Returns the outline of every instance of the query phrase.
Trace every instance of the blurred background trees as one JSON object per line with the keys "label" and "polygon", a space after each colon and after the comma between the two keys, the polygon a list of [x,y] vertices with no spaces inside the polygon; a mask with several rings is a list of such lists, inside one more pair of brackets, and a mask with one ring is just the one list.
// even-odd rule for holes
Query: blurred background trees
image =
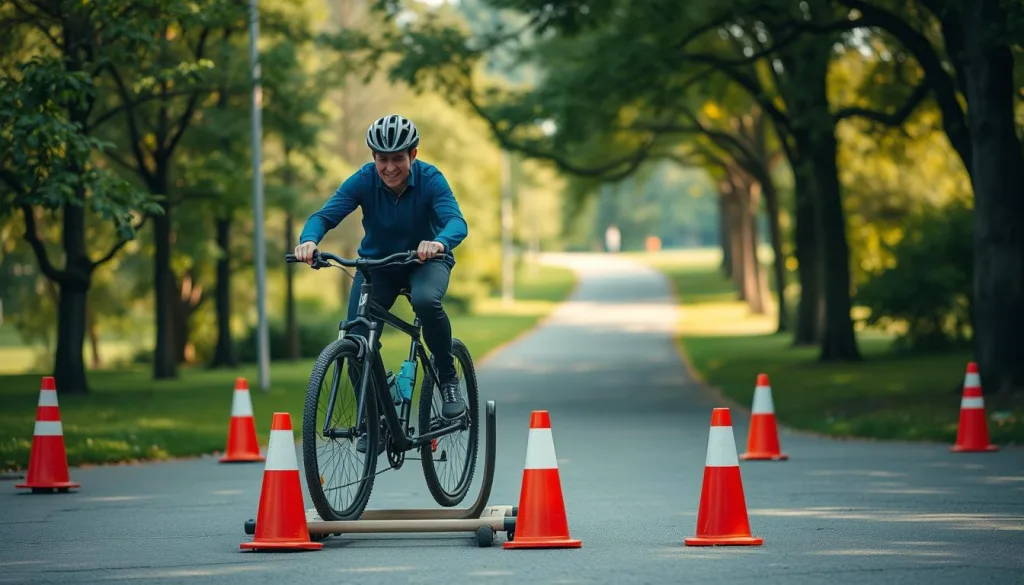
{"label": "blurred background trees", "polygon": [[[334,289],[284,261],[303,223],[349,173],[370,160],[362,135],[372,119],[396,110],[415,120],[424,137],[419,156],[445,171],[471,227],[450,286],[450,310],[465,311],[502,288],[501,199],[503,185],[514,193],[514,243],[519,261],[539,250],[602,250],[607,227],[618,227],[623,251],[712,247],[721,250],[722,270],[753,313],[775,314],[777,331],[799,345],[816,345],[821,361],[860,360],[855,330],[863,324],[893,331],[903,351],[931,351],[974,346],[989,392],[1024,390],[1024,256],[1020,88],[1024,9],[1001,0],[761,0],[728,0],[710,3],[561,0],[261,0],[260,7],[264,165],[271,353],[275,360],[314,356],[342,314],[351,281],[339,271]],[[32,345],[65,392],[88,392],[87,369],[146,363],[156,379],[177,377],[179,366],[229,367],[255,358],[255,306],[247,3],[230,0],[101,0],[85,4],[56,0],[13,0],[0,7],[0,298],[3,302],[2,343]],[[325,239],[323,248],[352,256],[362,235],[358,211]]]}

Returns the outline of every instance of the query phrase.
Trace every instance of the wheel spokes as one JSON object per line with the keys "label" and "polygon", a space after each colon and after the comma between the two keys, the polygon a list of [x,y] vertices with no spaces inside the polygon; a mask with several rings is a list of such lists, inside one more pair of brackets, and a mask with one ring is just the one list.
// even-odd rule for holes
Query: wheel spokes
{"label": "wheel spokes", "polygon": [[[365,472],[365,455],[356,452],[356,442],[363,433],[358,432],[356,421],[356,407],[355,386],[349,373],[344,367],[350,361],[340,358],[332,364],[333,373],[325,376],[321,384],[317,408],[316,435],[316,460],[322,490],[330,505],[336,512],[344,512],[352,505]],[[323,432],[326,421],[328,429],[346,429],[355,431],[350,439],[325,436]],[[337,388],[332,401],[332,386]],[[333,406],[328,418],[328,405]]]}

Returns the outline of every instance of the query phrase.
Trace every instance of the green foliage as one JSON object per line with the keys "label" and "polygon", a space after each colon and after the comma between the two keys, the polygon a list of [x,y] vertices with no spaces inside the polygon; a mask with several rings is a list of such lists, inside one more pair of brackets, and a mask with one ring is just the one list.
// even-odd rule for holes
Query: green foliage
{"label": "green foliage", "polygon": [[23,343],[40,346],[47,351],[52,349],[55,339],[54,320],[58,300],[56,286],[39,271],[33,254],[27,246],[14,246],[15,240],[12,233],[14,225],[12,224],[0,232],[4,237],[4,247],[8,248],[0,255],[0,298],[3,302],[5,324],[13,325],[20,336]]}
{"label": "green foliage", "polygon": [[858,290],[856,300],[871,311],[864,321],[867,325],[889,327],[896,331],[895,342],[899,348],[910,351],[945,350],[966,342],[970,331],[973,278],[973,211],[962,203],[955,202],[946,206],[908,217],[904,224],[905,235],[897,244],[888,247],[892,257],[892,263],[875,273]]}
{"label": "green foliage", "polygon": [[68,109],[83,106],[95,92],[91,80],[85,73],[67,71],[58,59],[36,56],[19,65],[17,76],[0,73],[0,178],[7,187],[0,196],[0,215],[7,215],[19,206],[40,207],[52,211],[67,205],[84,205],[83,194],[88,193],[89,210],[116,225],[120,238],[129,239],[134,236],[131,220],[133,210],[151,211],[155,209],[152,198],[134,188],[119,176],[94,164],[92,157],[110,144],[86,134],[80,122],[69,120]]}

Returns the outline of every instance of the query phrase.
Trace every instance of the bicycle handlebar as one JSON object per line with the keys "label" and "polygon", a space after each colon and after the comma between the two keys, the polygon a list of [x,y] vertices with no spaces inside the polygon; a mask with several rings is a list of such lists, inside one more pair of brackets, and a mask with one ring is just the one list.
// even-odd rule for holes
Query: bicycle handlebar
{"label": "bicycle handlebar", "polygon": [[[315,269],[332,266],[327,260],[331,260],[345,267],[364,267],[371,268],[391,264],[406,264],[420,261],[416,250],[401,252],[379,259],[360,258],[354,259],[346,259],[325,251],[315,250],[311,266]],[[285,256],[287,263],[296,263],[300,262],[292,252]]]}

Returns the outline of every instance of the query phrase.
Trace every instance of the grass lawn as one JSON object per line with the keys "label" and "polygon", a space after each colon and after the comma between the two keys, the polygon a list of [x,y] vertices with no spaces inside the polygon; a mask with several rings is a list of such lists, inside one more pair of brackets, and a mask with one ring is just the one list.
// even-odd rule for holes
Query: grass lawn
{"label": "grass lawn", "polygon": [[[703,380],[743,407],[750,408],[757,373],[769,374],[777,419],[789,427],[833,436],[954,443],[956,436],[964,371],[971,356],[967,351],[925,356],[897,356],[890,351],[890,337],[878,331],[858,331],[858,341],[864,360],[854,364],[818,364],[816,348],[792,348],[790,334],[774,335],[774,314],[751,316],[744,303],[738,301],[731,283],[718,271],[719,253],[702,251],[673,251],[636,257],[669,275],[682,304],[677,341]],[[985,395],[990,434],[997,444],[1024,442],[1024,399]]]}
{"label": "grass lawn", "polygon": [[[89,372],[91,394],[84,396],[60,395],[60,407],[69,464],[76,465],[158,459],[214,453],[224,449],[228,430],[235,377],[248,378],[260,442],[266,444],[273,411],[290,412],[296,436],[301,432],[301,412],[313,358],[292,363],[274,362],[271,369],[271,388],[267,393],[258,389],[258,372],[255,364],[228,371],[212,371],[196,368],[183,370],[178,380],[153,382],[148,367]],[[517,302],[506,309],[499,300],[488,300],[479,304],[474,315],[452,317],[454,334],[467,344],[478,366],[487,354],[530,329],[572,291],[575,281],[572,271],[560,268],[540,266],[535,273],[523,268],[517,280]],[[5,405],[0,415],[0,470],[24,469],[28,463],[41,375],[35,374],[0,375],[0,401]],[[408,338],[391,330],[383,338],[386,368],[396,370],[408,351]],[[0,346],[0,363],[7,363],[25,352],[24,348]],[[396,313],[410,315],[406,300],[396,303]]]}

